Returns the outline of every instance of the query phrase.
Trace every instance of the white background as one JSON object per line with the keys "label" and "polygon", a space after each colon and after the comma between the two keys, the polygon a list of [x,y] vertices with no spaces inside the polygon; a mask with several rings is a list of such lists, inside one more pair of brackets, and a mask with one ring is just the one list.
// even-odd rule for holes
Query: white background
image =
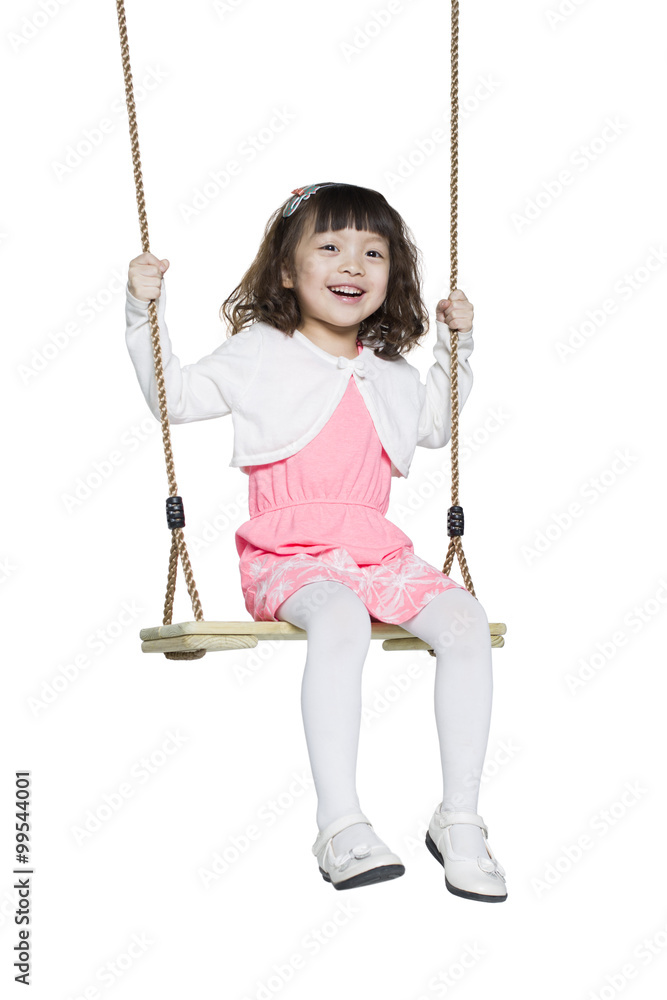
{"label": "white background", "polygon": [[[54,1000],[79,997],[382,998],[482,997],[506,990],[519,997],[655,997],[666,968],[667,914],[664,898],[664,622],[667,593],[664,475],[665,261],[664,15],[657,4],[598,0],[551,2],[461,4],[460,80],[459,284],[475,306],[474,388],[462,415],[461,501],[467,518],[464,546],[477,594],[492,621],[507,623],[506,646],[494,651],[494,714],[479,802],[493,849],[507,871],[508,901],[494,907],[452,896],[422,839],[442,789],[432,693],[435,661],[425,652],[389,653],[373,642],[365,668],[358,787],[362,808],[407,866],[402,879],[337,893],[317,872],[315,806],[299,702],[305,643],[279,643],[184,663],[140,652],[139,628],[161,622],[169,542],[163,511],[168,490],[158,425],[143,401],[124,342],[124,288],[129,261],[141,251],[114,2],[45,1],[2,5],[3,193],[0,221],[4,311],[2,604],[4,619],[2,823],[0,829],[0,977],[14,979],[14,771],[32,771],[32,996]],[[127,13],[152,252],[171,261],[167,320],[175,352],[185,364],[211,351],[225,335],[217,310],[253,260],[268,217],[295,186],[338,179],[379,189],[404,216],[424,256],[424,294],[433,322],[427,341],[408,358],[426,377],[435,335],[435,303],[449,292],[449,4],[430,0],[324,4],[243,0],[225,5],[128,0]],[[177,471],[195,576],[207,618],[246,620],[233,531],[247,516],[247,477],[231,467],[231,420],[173,427]],[[389,517],[411,536],[417,553],[440,568],[445,558],[450,450],[418,449],[408,480],[394,480]],[[189,220],[182,209],[231,158],[243,169]],[[180,568],[174,621],[193,617]],[[265,132],[277,108],[293,116],[282,132]],[[121,457],[108,476],[90,483],[113,451]],[[228,858],[227,871],[203,883],[217,856]],[[439,127],[445,138],[420,158],[417,151]],[[263,148],[251,161],[242,151],[260,133]],[[401,161],[414,164],[407,179],[392,180]]]}

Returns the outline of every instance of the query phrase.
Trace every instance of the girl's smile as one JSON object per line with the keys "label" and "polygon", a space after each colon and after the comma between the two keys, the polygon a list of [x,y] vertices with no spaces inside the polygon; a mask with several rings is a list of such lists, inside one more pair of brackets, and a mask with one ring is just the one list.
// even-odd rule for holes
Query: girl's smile
{"label": "girl's smile", "polygon": [[366,293],[357,285],[352,285],[345,283],[332,286],[328,289],[342,302],[348,304],[361,302],[364,298]]}

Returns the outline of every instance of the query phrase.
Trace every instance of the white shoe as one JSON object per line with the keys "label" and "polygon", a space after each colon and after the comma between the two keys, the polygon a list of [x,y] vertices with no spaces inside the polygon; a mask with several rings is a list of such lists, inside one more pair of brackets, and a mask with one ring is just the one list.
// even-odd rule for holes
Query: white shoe
{"label": "white shoe", "polygon": [[[461,897],[490,902],[503,901],[507,898],[505,871],[495,857],[487,841],[488,831],[481,816],[476,813],[453,810],[440,811],[442,801],[436,809],[431,819],[426,837],[426,844],[431,854],[444,866],[446,887],[451,892]],[[449,827],[457,823],[466,823],[478,825],[482,830],[488,857],[481,856],[471,859],[453,852]]]}
{"label": "white shoe", "polygon": [[311,851],[317,856],[320,872],[325,880],[332,883],[335,889],[346,889],[395,878],[404,874],[405,870],[400,858],[383,845],[366,845],[360,838],[360,843],[349,850],[336,856],[332,844],[333,838],[344,829],[356,823],[366,823],[372,827],[366,816],[361,811],[343,816],[332,822],[319,833]]}

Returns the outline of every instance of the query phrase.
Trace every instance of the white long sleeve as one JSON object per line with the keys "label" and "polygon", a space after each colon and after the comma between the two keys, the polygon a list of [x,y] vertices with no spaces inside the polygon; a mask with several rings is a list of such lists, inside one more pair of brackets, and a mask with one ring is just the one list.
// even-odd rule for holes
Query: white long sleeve
{"label": "white long sleeve", "polygon": [[[451,352],[450,345],[450,331],[448,325],[441,321],[436,321],[437,329],[437,338],[433,351],[436,360],[427,373],[425,386],[421,383],[424,390],[422,408],[419,421],[418,446],[430,448],[441,448],[447,444],[451,436],[451,396],[450,373]],[[465,333],[458,332],[458,391],[460,412],[470,393],[473,381],[473,376],[468,359],[474,348],[473,328]]]}
{"label": "white long sleeve", "polygon": [[[176,424],[229,415],[235,401],[247,387],[259,365],[260,355],[257,338],[250,338],[246,330],[226,340],[210,354],[195,363],[181,366],[179,358],[173,353],[165,319],[166,299],[164,275],[158,300],[158,317],[169,422]],[[149,303],[138,299],[131,294],[128,283],[126,287],[126,344],[143,394],[154,417],[160,419],[150,328]]]}

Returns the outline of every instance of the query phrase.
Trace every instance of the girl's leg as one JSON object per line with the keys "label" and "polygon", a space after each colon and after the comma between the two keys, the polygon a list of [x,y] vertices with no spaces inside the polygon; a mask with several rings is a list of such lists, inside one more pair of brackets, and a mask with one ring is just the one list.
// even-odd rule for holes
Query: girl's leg
{"label": "girl's leg", "polygon": [[[362,706],[362,671],[371,640],[370,615],[364,603],[352,589],[336,581],[327,580],[303,585],[276,609],[275,618],[287,621],[307,631],[307,651],[301,691],[301,706],[308,752],[317,795],[317,823],[320,830],[331,822],[348,813],[361,810],[356,788],[356,770]],[[363,841],[371,845],[384,843],[367,824],[358,823],[336,835],[332,846],[338,854]]]}
{"label": "girl's leg", "polygon": [[[401,623],[409,632],[429,643],[436,654],[434,697],[436,722],[439,740],[443,781],[443,810],[478,811],[479,784],[489,736],[492,699],[492,650],[487,616],[479,601],[467,591],[453,588],[437,595],[413,617]],[[470,824],[455,824],[450,829],[453,849],[465,856],[487,856],[481,830]]]}

